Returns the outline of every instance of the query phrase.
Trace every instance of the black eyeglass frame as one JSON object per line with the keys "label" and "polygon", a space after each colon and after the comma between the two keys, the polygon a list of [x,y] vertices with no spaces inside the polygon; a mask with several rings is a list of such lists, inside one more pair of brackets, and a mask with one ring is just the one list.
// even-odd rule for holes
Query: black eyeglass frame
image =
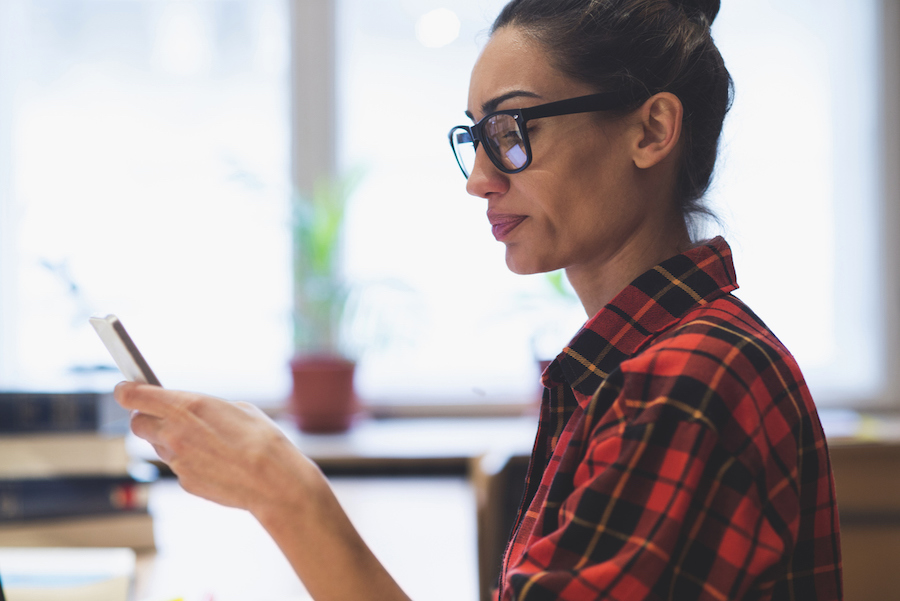
{"label": "black eyeglass frame", "polygon": [[[496,111],[484,116],[481,120],[471,126],[459,125],[452,128],[448,135],[451,147],[458,165],[466,178],[470,176],[466,169],[454,143],[453,136],[461,130],[470,136],[476,153],[479,143],[483,145],[489,159],[502,173],[513,174],[521,172],[531,164],[533,156],[530,146],[526,124],[530,120],[549,117],[617,109],[623,109],[634,101],[624,98],[620,91],[598,93],[556,101],[526,108]],[[501,159],[493,154],[489,144],[484,143],[483,125],[491,118],[502,114],[512,116],[517,125],[526,153],[526,161],[520,168],[510,169],[503,165]]]}

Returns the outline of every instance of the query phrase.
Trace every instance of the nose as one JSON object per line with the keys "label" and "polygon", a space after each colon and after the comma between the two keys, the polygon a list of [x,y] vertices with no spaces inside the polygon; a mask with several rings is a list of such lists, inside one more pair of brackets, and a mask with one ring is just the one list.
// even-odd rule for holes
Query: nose
{"label": "nose", "polygon": [[482,147],[477,150],[474,163],[466,185],[467,192],[471,195],[488,199],[491,195],[506,192],[509,187],[509,176],[498,170],[491,161]]}

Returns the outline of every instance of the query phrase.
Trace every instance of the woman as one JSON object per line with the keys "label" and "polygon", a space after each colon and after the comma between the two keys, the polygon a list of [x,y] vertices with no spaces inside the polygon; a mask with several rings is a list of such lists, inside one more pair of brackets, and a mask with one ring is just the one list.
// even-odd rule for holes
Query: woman
{"label": "woman", "polygon": [[[622,0],[512,0],[501,13],[471,77],[467,112],[476,125],[454,127],[450,137],[471,194],[484,198],[493,234],[505,245],[508,268],[520,274],[564,269],[591,319],[543,374],[544,402],[522,508],[505,557],[498,594],[505,599],[840,599],[841,591],[838,521],[827,449],[814,406],[795,361],[775,337],[731,292],[736,286],[729,247],[721,238],[695,245],[688,232],[712,173],[720,127],[730,101],[730,79],[708,30],[718,11],[718,1]],[[150,441],[189,491],[221,503],[248,509],[273,536],[315,599],[406,598],[355,532],[319,471],[255,408],[198,395],[121,383],[115,398],[134,411],[133,432]]]}

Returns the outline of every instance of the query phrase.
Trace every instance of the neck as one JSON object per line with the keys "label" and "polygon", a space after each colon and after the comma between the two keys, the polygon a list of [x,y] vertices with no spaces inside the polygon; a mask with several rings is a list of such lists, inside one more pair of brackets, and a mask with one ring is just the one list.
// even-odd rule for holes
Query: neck
{"label": "neck", "polygon": [[589,318],[595,315],[637,277],[659,263],[688,249],[691,245],[690,236],[682,219],[674,220],[675,225],[664,228],[649,228],[643,232],[636,233],[620,247],[615,256],[607,258],[594,265],[583,265],[567,268],[566,275],[577,294]]}

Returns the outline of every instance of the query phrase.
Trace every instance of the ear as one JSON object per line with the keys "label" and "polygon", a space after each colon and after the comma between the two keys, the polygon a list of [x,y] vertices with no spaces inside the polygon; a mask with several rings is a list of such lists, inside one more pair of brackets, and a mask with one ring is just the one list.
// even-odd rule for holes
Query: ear
{"label": "ear", "polygon": [[677,96],[668,92],[661,92],[649,98],[636,112],[639,117],[642,130],[633,153],[634,164],[639,168],[645,169],[658,164],[671,155],[676,149],[681,136],[683,115],[683,105]]}

